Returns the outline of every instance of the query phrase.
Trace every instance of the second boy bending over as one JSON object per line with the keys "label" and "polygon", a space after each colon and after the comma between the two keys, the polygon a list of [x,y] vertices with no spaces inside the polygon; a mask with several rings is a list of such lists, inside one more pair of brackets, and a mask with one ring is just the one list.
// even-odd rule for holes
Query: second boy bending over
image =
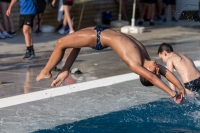
{"label": "second boy bending over", "polygon": [[[51,71],[60,61],[63,57],[64,53],[67,48],[73,48],[72,52],[71,52],[66,61],[61,71],[56,78],[52,83],[51,86],[58,86],[68,77],[70,69],[75,60],[78,55],[81,48],[84,47],[90,47],[97,50],[101,50],[107,47],[112,48],[118,55],[128,66],[133,72],[143,77],[141,81],[145,81],[142,83],[145,84],[149,81],[156,86],[167,93],[173,98],[176,103],[180,103],[184,94],[184,89],[179,80],[168,70],[163,66],[159,65],[154,61],[151,60],[145,48],[141,43],[131,36],[118,32],[109,28],[104,28],[100,26],[95,27],[91,27],[83,29],[62,38],[58,40],[55,48],[49,60],[44,68],[37,77],[36,80],[38,81],[44,78],[52,78]],[[160,74],[164,76],[178,88],[181,93],[177,94],[175,91],[170,89],[156,74]]]}
{"label": "second boy bending over", "polygon": [[[169,70],[173,73],[175,68],[181,77],[184,83],[186,90],[187,93],[191,94],[193,93],[189,91],[198,92],[199,92],[200,95],[200,72],[195,66],[195,65],[191,59],[185,55],[181,54],[175,53],[171,45],[166,43],[162,43],[164,44],[161,44],[158,50],[158,54],[161,59],[162,57],[163,62],[165,62],[166,63]],[[175,90],[175,86],[171,83],[169,82],[171,89]],[[187,90],[188,89],[190,90]]]}

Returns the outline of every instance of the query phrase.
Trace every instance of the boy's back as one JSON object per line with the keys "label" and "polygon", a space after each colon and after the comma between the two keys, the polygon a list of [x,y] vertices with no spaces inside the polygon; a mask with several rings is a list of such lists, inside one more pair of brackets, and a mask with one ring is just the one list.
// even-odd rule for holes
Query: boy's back
{"label": "boy's back", "polygon": [[168,59],[166,63],[167,63],[167,66],[173,65],[174,69],[176,69],[182,78],[183,82],[185,83],[191,81],[200,77],[200,72],[195,66],[193,62],[190,58],[185,55],[181,54],[173,53],[173,55],[171,55]]}
{"label": "boy's back", "polygon": [[[191,59],[185,55],[181,54],[179,54],[175,53],[171,45],[166,43],[162,43],[164,44],[161,44],[158,50],[158,54],[161,59],[162,57],[163,63],[164,61],[167,65],[168,69],[172,72],[174,72],[174,69],[176,69],[182,78],[185,87],[188,94],[190,93],[191,94],[187,89],[188,89],[191,91],[199,91],[200,89],[200,72],[196,67]],[[173,85],[169,82],[171,89],[175,90],[175,86]]]}

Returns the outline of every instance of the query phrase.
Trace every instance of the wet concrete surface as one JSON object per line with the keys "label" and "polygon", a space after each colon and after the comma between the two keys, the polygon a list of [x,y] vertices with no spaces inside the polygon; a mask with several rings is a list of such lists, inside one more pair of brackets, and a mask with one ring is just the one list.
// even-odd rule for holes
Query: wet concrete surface
{"label": "wet concrete surface", "polygon": [[[135,80],[109,86],[96,88],[90,90],[73,93],[57,97],[54,97],[38,101],[31,102],[0,109],[0,133],[25,133],[32,132],[44,129],[51,129],[59,125],[68,124],[85,119],[129,108],[138,105],[144,104],[144,105],[153,101],[161,100],[163,106],[171,106],[178,107],[174,104],[170,105],[164,101],[169,98],[164,92],[155,87],[143,87],[138,80]],[[12,39],[0,40],[0,79],[3,83],[0,86],[0,99],[9,97],[43,90],[50,89],[50,85],[57,72],[52,71],[53,77],[52,79],[44,80],[38,83],[35,80],[37,75],[46,63],[55,45],[56,39],[60,38],[61,36],[55,33],[51,34],[34,35],[36,54],[37,58],[33,60],[24,62],[22,58],[25,51],[23,36],[20,32],[16,37]],[[200,60],[200,54],[199,23],[188,21],[181,21],[178,23],[169,23],[162,25],[159,23],[154,27],[147,27],[145,33],[139,34],[132,34],[133,36],[144,44],[151,58],[162,64],[164,63],[158,58],[157,53],[158,46],[162,43],[165,42],[172,44],[176,52],[184,53],[194,60]],[[79,75],[71,74],[62,85],[68,85],[123,74],[131,72],[124,62],[109,48],[99,52],[89,48],[83,48],[72,68],[78,67],[84,74]],[[62,67],[64,60],[57,66]],[[178,78],[180,78],[179,74],[175,73]],[[169,100],[173,103],[171,99]]]}

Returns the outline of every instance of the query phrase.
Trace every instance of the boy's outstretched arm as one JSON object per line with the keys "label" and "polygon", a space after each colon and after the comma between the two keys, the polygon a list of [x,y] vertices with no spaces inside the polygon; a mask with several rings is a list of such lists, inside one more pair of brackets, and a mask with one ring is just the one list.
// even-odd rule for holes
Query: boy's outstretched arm
{"label": "boy's outstretched arm", "polygon": [[11,12],[11,9],[13,6],[17,1],[18,0],[12,0],[6,12],[6,15],[9,16]]}
{"label": "boy's outstretched arm", "polygon": [[71,67],[76,59],[80,51],[80,48],[72,48],[72,49],[69,55],[66,60],[65,64],[61,70],[61,71],[53,81],[51,85],[52,86],[58,86],[68,77],[69,73],[69,71]]}
{"label": "boy's outstretched arm", "polygon": [[149,81],[157,87],[169,94],[172,98],[173,96],[173,100],[177,103],[180,103],[182,100],[182,95],[179,95],[177,96],[176,92],[172,90],[160,79],[154,74],[143,67],[139,64],[135,64],[137,65],[133,65],[129,66],[132,71],[141,76]]}
{"label": "boy's outstretched arm", "polygon": [[[171,61],[167,61],[166,65],[167,63],[167,68],[173,75],[174,73],[174,69],[173,65]],[[175,88],[176,88],[174,84],[172,84],[169,80],[169,84],[171,88],[171,89],[175,90]]]}
{"label": "boy's outstretched arm", "polygon": [[183,94],[183,98],[185,93],[184,91],[184,88],[181,83],[178,79],[173,73],[163,66],[159,64],[158,67],[159,65],[160,71],[161,76],[162,75],[169,81],[179,89],[179,91]]}
{"label": "boy's outstretched arm", "polygon": [[69,71],[71,67],[76,59],[79,53],[81,48],[72,48],[70,49],[71,51],[68,57],[67,58],[65,63],[61,71]]}

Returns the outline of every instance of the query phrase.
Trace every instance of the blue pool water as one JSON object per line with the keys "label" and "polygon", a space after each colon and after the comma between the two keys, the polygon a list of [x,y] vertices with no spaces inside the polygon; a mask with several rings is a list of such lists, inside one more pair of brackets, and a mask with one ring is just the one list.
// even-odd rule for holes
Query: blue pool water
{"label": "blue pool water", "polygon": [[161,99],[163,100],[153,102],[146,104],[135,106],[134,107],[119,111],[110,113],[104,115],[91,118],[75,122],[56,126],[51,129],[42,129],[33,133],[200,133],[200,101],[196,100],[185,100],[182,104],[178,105],[174,103],[168,99]]}

